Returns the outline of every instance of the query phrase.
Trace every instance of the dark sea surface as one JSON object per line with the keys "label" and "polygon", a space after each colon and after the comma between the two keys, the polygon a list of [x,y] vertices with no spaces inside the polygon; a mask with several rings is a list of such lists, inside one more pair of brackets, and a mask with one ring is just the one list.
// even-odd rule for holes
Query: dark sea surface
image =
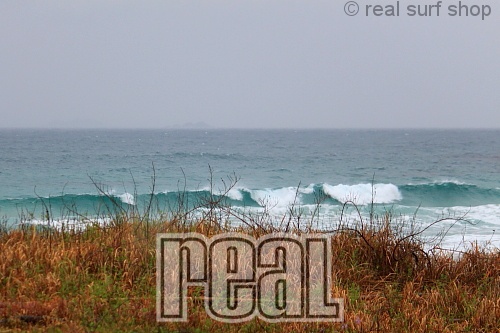
{"label": "dark sea surface", "polygon": [[[328,229],[338,223],[343,202],[351,200],[358,204],[362,217],[367,218],[373,200],[375,212],[380,215],[389,211],[403,223],[414,218],[422,227],[442,217],[465,215],[467,221],[445,221],[440,226],[452,226],[443,243],[451,247],[477,240],[481,244],[489,243],[500,248],[500,130],[26,130],[2,129],[0,133],[0,216],[7,225],[15,225],[21,222],[46,223],[46,207],[50,208],[50,223],[63,223],[66,218],[76,216],[75,210],[87,216],[100,215],[99,207],[105,206],[112,197],[126,208],[133,206],[139,208],[146,202],[153,188],[153,165],[155,170],[154,192],[155,202],[166,211],[175,208],[181,193],[193,204],[210,193],[210,176],[215,194],[224,193],[224,182],[232,183],[228,176],[238,178],[236,185],[226,194],[228,203],[239,209],[258,213],[266,203],[277,222],[293,203],[301,209],[306,220],[314,209],[318,198],[324,196],[320,209],[319,227]],[[439,232],[437,228],[430,228],[426,235]],[[356,219],[356,213],[349,218]]]}

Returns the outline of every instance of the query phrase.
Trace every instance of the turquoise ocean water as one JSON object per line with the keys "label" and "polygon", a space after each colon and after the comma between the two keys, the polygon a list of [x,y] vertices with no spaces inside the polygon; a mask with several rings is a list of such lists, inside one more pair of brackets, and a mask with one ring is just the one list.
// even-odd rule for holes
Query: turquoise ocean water
{"label": "turquoise ocean water", "polygon": [[[229,183],[227,176],[236,175],[239,181],[227,194],[227,202],[238,209],[258,213],[266,203],[277,222],[294,201],[306,217],[313,211],[317,198],[324,196],[320,209],[319,226],[326,229],[335,227],[340,218],[342,203],[349,199],[357,203],[364,218],[368,216],[373,195],[375,212],[379,214],[389,211],[403,221],[413,218],[423,227],[442,217],[464,216],[467,221],[445,221],[440,226],[451,227],[444,240],[444,246],[453,247],[475,240],[500,248],[500,130],[26,130],[2,129],[0,133],[0,216],[3,223],[12,226],[22,222],[45,223],[45,207],[49,207],[52,223],[60,223],[76,214],[71,207],[88,216],[100,214],[108,199],[97,190],[96,184],[125,208],[132,206],[141,207],[152,190],[153,164],[155,169],[155,201],[162,210],[174,209],[182,192],[193,203],[210,193],[210,166],[212,173],[215,194],[224,189],[222,179]],[[438,233],[437,228],[430,228],[426,234]]]}

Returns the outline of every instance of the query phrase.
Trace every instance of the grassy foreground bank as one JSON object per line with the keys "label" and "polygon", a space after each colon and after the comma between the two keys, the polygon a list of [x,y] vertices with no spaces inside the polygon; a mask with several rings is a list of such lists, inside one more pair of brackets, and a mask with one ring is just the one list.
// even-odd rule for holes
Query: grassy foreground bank
{"label": "grassy foreground bank", "polygon": [[500,252],[483,250],[473,246],[454,260],[452,254],[427,250],[419,237],[402,233],[391,226],[391,216],[377,218],[377,223],[360,224],[340,229],[332,233],[333,297],[343,297],[345,301],[345,321],[341,323],[296,323],[270,324],[257,319],[242,324],[225,324],[212,320],[205,312],[202,301],[194,296],[189,302],[189,323],[157,323],[155,318],[155,233],[196,231],[209,236],[222,232],[233,231],[245,232],[256,238],[275,229],[247,226],[236,228],[223,226],[206,219],[187,224],[174,220],[144,223],[125,218],[105,226],[93,225],[84,230],[59,230],[37,229],[30,226],[0,233],[0,332],[32,331],[37,332],[294,332],[500,332]]}

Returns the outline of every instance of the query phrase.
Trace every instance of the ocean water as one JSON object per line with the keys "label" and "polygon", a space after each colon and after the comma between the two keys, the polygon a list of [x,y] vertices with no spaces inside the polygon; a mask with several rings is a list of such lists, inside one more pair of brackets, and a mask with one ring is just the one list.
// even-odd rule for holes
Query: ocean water
{"label": "ocean water", "polygon": [[[216,194],[226,193],[227,202],[238,211],[259,214],[266,205],[270,218],[278,223],[292,206],[302,214],[302,221],[313,221],[318,228],[335,229],[341,218],[345,220],[367,219],[371,210],[380,216],[390,211],[396,223],[408,224],[412,221],[424,228],[439,219],[454,217],[459,220],[446,220],[426,230],[425,235],[431,237],[446,229],[443,246],[453,248],[470,244],[474,241],[496,248],[500,248],[500,130],[27,130],[1,129],[0,134],[0,220],[11,227],[24,222],[47,223],[47,211],[52,224],[63,223],[80,215],[102,217],[115,199],[124,209],[134,207],[140,210],[153,191],[157,209],[166,212],[175,211],[182,193],[188,205],[194,205],[212,192]],[[343,203],[349,200],[357,204],[359,213],[351,206],[342,212]],[[236,178],[237,182],[228,192],[224,189]],[[312,216],[318,206],[320,214]]]}

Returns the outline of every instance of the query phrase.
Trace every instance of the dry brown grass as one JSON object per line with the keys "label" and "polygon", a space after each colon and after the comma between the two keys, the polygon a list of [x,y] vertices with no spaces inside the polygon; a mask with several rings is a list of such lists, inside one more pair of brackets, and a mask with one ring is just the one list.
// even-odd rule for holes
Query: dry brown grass
{"label": "dry brown grass", "polygon": [[[113,332],[119,331],[206,332],[461,332],[500,332],[500,252],[487,252],[475,246],[455,260],[451,254],[426,252],[418,240],[395,233],[391,228],[389,217],[384,217],[378,225],[342,230],[332,234],[333,260],[333,296],[345,298],[345,322],[332,324],[322,323],[295,323],[271,324],[257,320],[239,324],[225,324],[210,319],[204,310],[200,290],[190,288],[189,323],[158,324],[155,319],[155,234],[161,232],[196,231],[209,236],[228,230],[215,223],[201,221],[185,226],[175,220],[146,224],[126,220],[111,226],[90,226],[84,231],[38,231],[32,227],[0,234],[0,331]],[[261,229],[239,228],[257,238],[265,232]]]}

